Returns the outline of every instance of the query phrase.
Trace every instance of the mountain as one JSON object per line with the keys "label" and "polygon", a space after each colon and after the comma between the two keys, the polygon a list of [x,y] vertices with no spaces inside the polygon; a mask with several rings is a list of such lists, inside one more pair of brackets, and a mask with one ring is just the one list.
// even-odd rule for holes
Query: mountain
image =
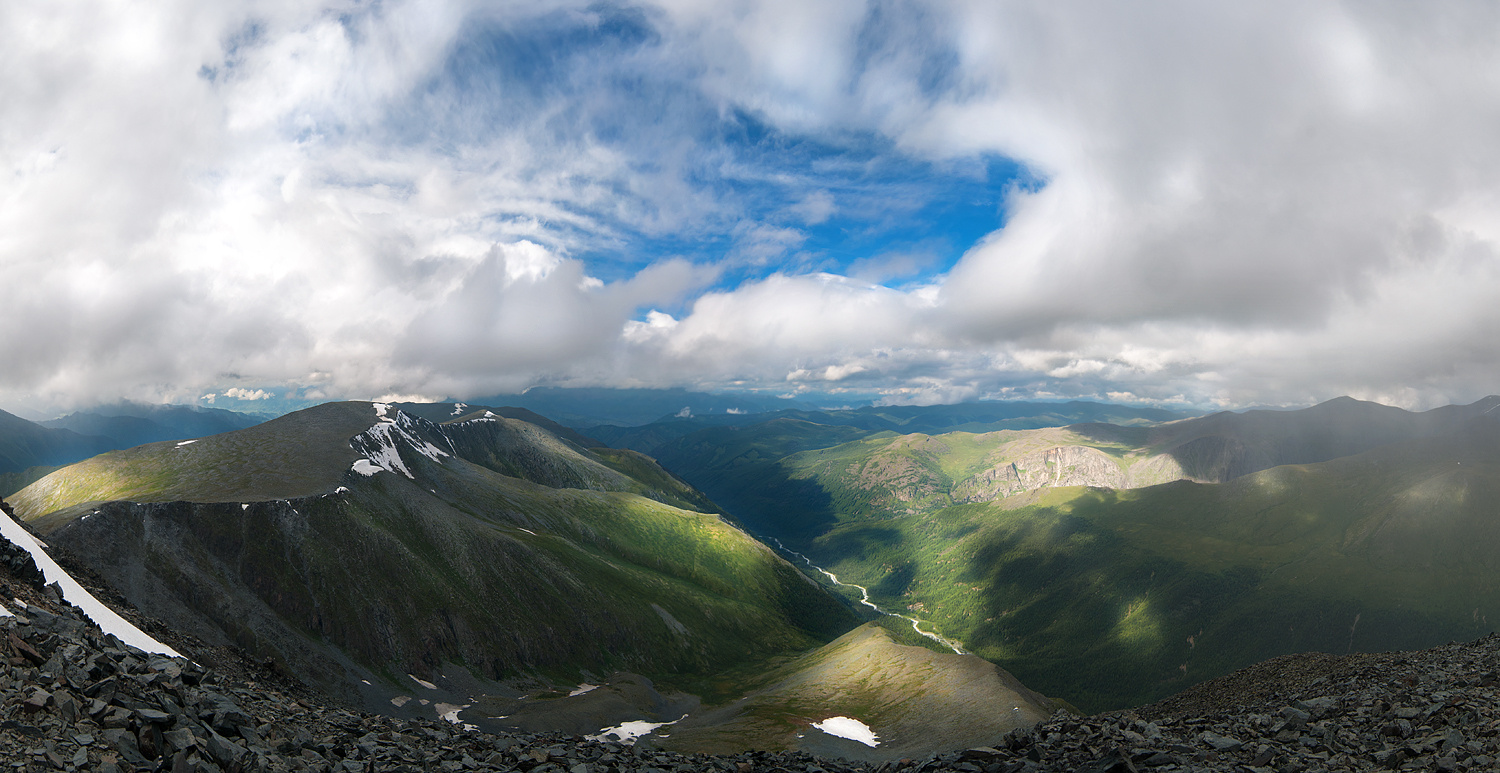
{"label": "mountain", "polygon": [[191,439],[249,427],[273,417],[265,414],[250,414],[222,409],[183,405],[153,405],[123,402],[40,422],[42,426],[73,431],[83,435],[104,437],[112,441],[109,450],[126,448],[153,442]]}
{"label": "mountain", "polygon": [[48,428],[0,410],[0,496],[8,495],[43,474],[42,468],[64,465],[111,449],[110,441],[102,437],[83,435],[71,430]]}
{"label": "mountain", "polygon": [[1422,646],[1487,633],[1500,590],[1489,578],[1500,539],[1487,514],[1500,497],[1500,424],[1492,413],[1500,398],[1417,413],[1343,398],[1300,411],[1223,414],[1140,427],[1090,423],[1040,429],[896,435],[787,419],[699,430],[658,447],[658,458],[758,533],[780,539],[847,583],[860,585],[881,609],[910,613],[1044,693],[1092,710],[1137,705],[1260,659],[1312,649],[1341,652]]}
{"label": "mountain", "polygon": [[714,394],[680,389],[637,389],[536,387],[518,395],[501,395],[473,398],[469,403],[515,406],[532,410],[575,428],[585,428],[601,425],[635,426],[678,415],[725,415],[752,414],[791,408],[811,408],[808,404],[789,399],[743,394]]}
{"label": "mountain", "polygon": [[19,514],[41,530],[49,544],[78,556],[147,613],[213,643],[234,644],[336,694],[377,707],[410,692],[413,673],[463,699],[484,692],[508,695],[506,684],[626,671],[686,676],[816,645],[853,627],[854,615],[776,555],[719,516],[673,506],[693,497],[662,470],[644,482],[535,425],[479,412],[437,424],[381,404],[339,403],[313,408],[232,433],[107,453],[47,476],[11,498]]}
{"label": "mountain", "polygon": [[528,409],[507,405],[494,406],[478,404],[439,402],[435,403],[393,403],[395,407],[408,414],[437,423],[447,422],[466,414],[481,413],[485,411],[504,418],[520,420],[543,429],[581,449],[608,447],[606,444]]}
{"label": "mountain", "polygon": [[1226,412],[1145,429],[1120,429],[1108,427],[1074,427],[1080,434],[1102,433],[1103,437],[1116,439],[1133,438],[1156,454],[1167,453],[1180,465],[1186,478],[1208,482],[1220,482],[1278,465],[1314,463],[1360,453],[1382,445],[1411,439],[1441,436],[1459,432],[1475,421],[1493,417],[1492,413],[1500,404],[1500,397],[1491,396],[1465,406],[1450,405],[1420,413],[1346,397],[1337,398],[1306,409],[1294,411],[1257,410],[1240,413]]}

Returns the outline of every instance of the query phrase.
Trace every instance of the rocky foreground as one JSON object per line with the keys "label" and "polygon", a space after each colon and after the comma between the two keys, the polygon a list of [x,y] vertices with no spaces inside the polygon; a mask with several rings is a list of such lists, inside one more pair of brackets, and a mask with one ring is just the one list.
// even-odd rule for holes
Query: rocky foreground
{"label": "rocky foreground", "polygon": [[996,738],[993,746],[876,765],[825,759],[799,753],[751,752],[729,756],[684,755],[560,735],[492,735],[437,721],[405,720],[356,713],[329,705],[288,682],[228,657],[222,671],[187,660],[147,655],[101,633],[31,576],[13,553],[0,571],[0,600],[15,616],[0,619],[0,762],[16,770],[138,771],[526,771],[538,773],[807,771],[1014,773],[1018,771],[1248,771],[1252,773],[1394,769],[1458,771],[1495,769],[1500,753],[1499,636],[1414,653],[1286,656],[1219,679],[1139,711],[1080,718],[1061,713],[1036,727]]}

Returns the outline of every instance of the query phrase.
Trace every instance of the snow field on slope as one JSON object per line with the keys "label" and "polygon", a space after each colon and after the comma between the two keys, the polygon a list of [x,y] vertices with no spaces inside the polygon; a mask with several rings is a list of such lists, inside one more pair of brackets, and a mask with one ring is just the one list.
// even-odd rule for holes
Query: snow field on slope
{"label": "snow field on slope", "polygon": [[105,633],[114,635],[123,642],[144,651],[181,658],[179,653],[140,630],[96,599],[54,561],[28,532],[10,517],[0,514],[0,536],[29,552],[48,584],[56,583],[60,586],[65,600],[77,607]]}

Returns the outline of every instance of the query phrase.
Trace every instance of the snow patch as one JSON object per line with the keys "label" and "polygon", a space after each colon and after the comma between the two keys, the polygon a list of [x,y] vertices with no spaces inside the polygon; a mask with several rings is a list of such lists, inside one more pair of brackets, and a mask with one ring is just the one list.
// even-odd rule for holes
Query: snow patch
{"label": "snow patch", "polygon": [[7,609],[2,605],[0,605],[0,617],[13,617],[14,615]]}
{"label": "snow patch", "polygon": [[689,717],[685,714],[677,720],[670,722],[651,722],[644,720],[629,721],[616,726],[603,728],[597,735],[585,736],[586,739],[598,742],[617,742],[632,746],[639,737],[653,732],[658,728],[675,724]]}
{"label": "snow patch", "polygon": [[461,711],[469,707],[468,705],[461,705],[439,702],[434,705],[434,709],[438,717],[453,724],[464,724],[458,716]]}
{"label": "snow patch", "polygon": [[424,688],[431,690],[435,690],[439,689],[435,684],[416,677],[408,673],[408,677]]}
{"label": "snow patch", "polygon": [[390,699],[390,702],[397,707],[402,707],[407,703],[412,700],[412,696],[398,696]]}
{"label": "snow patch", "polygon": [[534,536],[538,536],[536,533],[528,529],[521,527],[517,527],[518,529]]}
{"label": "snow patch", "polygon": [[836,716],[817,723],[812,723],[814,727],[830,735],[859,742],[873,748],[879,745],[878,737],[873,732],[869,726],[856,719],[840,716]]}
{"label": "snow patch", "polygon": [[373,403],[373,406],[378,418],[388,421],[387,414],[390,408],[390,405],[386,403]]}
{"label": "snow patch", "polygon": [[249,504],[243,504],[242,502],[241,507],[242,507],[242,511],[248,511],[248,510],[250,506]]}
{"label": "snow patch", "polygon": [[585,694],[594,690],[598,689],[599,685],[583,683],[569,693],[567,697],[574,697]]}
{"label": "snow patch", "polygon": [[65,600],[77,607],[105,633],[114,635],[123,642],[140,650],[181,658],[179,653],[140,630],[100,602],[72,578],[42,549],[41,544],[10,517],[0,514],[0,536],[29,552],[48,584],[57,582]]}
{"label": "snow patch", "polygon": [[176,444],[176,447],[182,447],[198,442],[195,438],[191,440],[181,441]]}
{"label": "snow patch", "polygon": [[467,406],[463,403],[455,403],[454,409],[451,415],[456,416],[461,415],[464,410]]}

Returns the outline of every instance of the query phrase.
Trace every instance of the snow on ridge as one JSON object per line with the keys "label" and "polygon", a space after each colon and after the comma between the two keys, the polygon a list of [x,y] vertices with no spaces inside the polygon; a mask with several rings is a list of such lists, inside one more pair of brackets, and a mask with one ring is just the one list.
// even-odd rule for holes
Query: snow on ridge
{"label": "snow on ridge", "polygon": [[191,439],[176,443],[176,447],[182,447],[198,442],[198,439]]}
{"label": "snow on ridge", "polygon": [[442,458],[451,454],[424,440],[416,431],[426,428],[429,424],[397,409],[392,417],[388,411],[391,406],[383,403],[375,403],[380,421],[364,432],[351,439],[350,444],[355,450],[364,454],[366,458],[355,461],[351,469],[362,475],[371,476],[382,470],[402,474],[415,481],[415,476],[401,458],[399,449],[403,445],[435,462],[441,463]]}
{"label": "snow on ridge", "polygon": [[454,404],[455,406],[453,411],[451,415],[456,416],[462,415],[463,410],[467,407],[464,403],[459,402]]}
{"label": "snow on ridge", "polygon": [[8,516],[0,513],[0,535],[12,543],[28,551],[48,584],[57,583],[66,601],[77,607],[105,633],[114,635],[124,643],[144,651],[182,658],[178,652],[142,631],[100,602],[55,562],[42,548],[38,541],[18,523]]}

